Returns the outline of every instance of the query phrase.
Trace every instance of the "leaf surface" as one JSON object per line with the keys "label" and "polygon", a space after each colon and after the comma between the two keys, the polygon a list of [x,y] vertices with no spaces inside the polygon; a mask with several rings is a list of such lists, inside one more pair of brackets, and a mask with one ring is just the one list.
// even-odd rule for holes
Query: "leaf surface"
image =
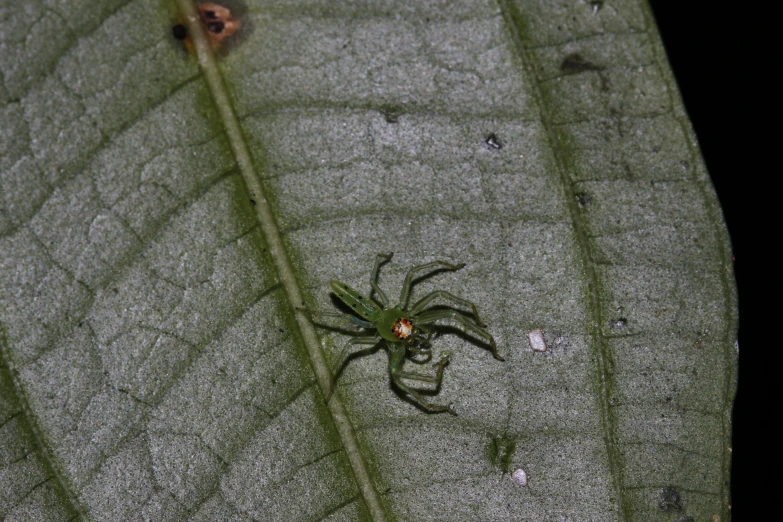
{"label": "leaf surface", "polygon": [[[7,520],[540,520],[649,521],[728,520],[730,413],[736,379],[736,306],[729,243],[719,209],[646,2],[280,2],[229,4],[244,27],[215,54],[191,16],[194,5],[177,0],[194,45],[194,55],[170,35],[178,7],[165,1],[3,3],[0,170],[0,516]],[[347,336],[314,326],[296,307],[334,311],[328,283],[335,278],[369,294],[369,271],[380,252],[395,252],[379,283],[394,300],[408,267],[440,259],[467,266],[417,281],[415,296],[441,288],[475,302],[506,361],[499,363],[481,343],[447,327],[433,339],[434,351],[453,354],[433,403],[454,403],[458,416],[426,414],[391,388],[384,350],[350,359],[328,404],[329,369]],[[530,349],[539,333],[548,350]],[[407,368],[431,373],[431,365]]]}

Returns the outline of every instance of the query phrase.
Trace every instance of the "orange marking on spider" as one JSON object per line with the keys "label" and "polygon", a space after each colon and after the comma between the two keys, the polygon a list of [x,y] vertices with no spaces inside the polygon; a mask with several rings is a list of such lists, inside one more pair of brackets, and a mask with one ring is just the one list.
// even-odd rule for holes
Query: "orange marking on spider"
{"label": "orange marking on spider", "polygon": [[405,318],[399,318],[392,324],[392,331],[395,337],[399,339],[407,339],[412,335],[413,331],[413,324],[409,319]]}

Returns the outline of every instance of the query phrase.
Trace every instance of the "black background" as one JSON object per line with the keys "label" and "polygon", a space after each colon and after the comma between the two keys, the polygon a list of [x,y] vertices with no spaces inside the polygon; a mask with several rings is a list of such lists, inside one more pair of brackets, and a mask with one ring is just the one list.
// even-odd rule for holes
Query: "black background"
{"label": "black background", "polygon": [[[776,172],[780,167],[757,169],[756,118],[764,119],[753,107],[765,105],[758,86],[765,82],[763,68],[755,68],[749,60],[764,46],[751,47],[762,31],[758,11],[752,14],[740,4],[696,2],[669,2],[658,0],[650,2],[688,113],[698,138],[701,150],[720,201],[732,241],[738,290],[741,324],[747,325],[749,298],[747,275],[754,257],[748,249],[758,248],[758,241],[750,242],[747,227],[743,235],[743,226],[755,209],[746,204],[744,193],[763,172],[770,172],[767,179],[779,177]],[[755,393],[761,381],[761,358],[755,355],[741,327],[740,334],[739,385],[734,409],[732,467],[732,519],[737,522],[764,520],[763,505],[777,503],[759,490],[770,486],[759,470],[777,467],[781,452],[766,445],[756,437],[764,432],[759,423],[764,422],[767,434],[775,431],[771,423],[779,417],[780,403],[771,398],[762,414],[753,411]],[[771,106],[764,109],[768,120],[777,118]],[[763,221],[756,217],[756,228],[765,229]],[[752,77],[755,70],[760,72],[760,78]],[[775,228],[773,220],[765,228]],[[770,284],[769,293],[777,291]],[[781,59],[773,57],[771,64]]]}

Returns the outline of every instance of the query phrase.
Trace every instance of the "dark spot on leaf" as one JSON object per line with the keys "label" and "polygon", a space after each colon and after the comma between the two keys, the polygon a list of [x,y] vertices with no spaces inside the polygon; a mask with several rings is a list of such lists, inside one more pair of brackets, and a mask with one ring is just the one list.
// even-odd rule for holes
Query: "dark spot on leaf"
{"label": "dark spot on leaf", "polygon": [[380,108],[380,112],[384,117],[386,122],[391,124],[398,123],[400,115],[404,112],[402,108],[390,105],[385,105]]}
{"label": "dark spot on leaf", "polygon": [[253,206],[256,206],[257,204],[255,200],[251,198],[250,201]]}
{"label": "dark spot on leaf", "polygon": [[660,509],[665,512],[680,511],[682,510],[682,500],[679,491],[673,487],[664,487],[659,492],[659,500],[658,504]]}
{"label": "dark spot on leaf", "polygon": [[605,68],[586,60],[578,53],[571,53],[565,57],[561,63],[560,68],[563,73],[567,75],[571,75],[591,71],[600,71]]}
{"label": "dark spot on leaf", "polygon": [[577,195],[576,193],[576,198],[579,205],[584,208],[585,207],[591,204],[592,200],[592,196],[590,194],[584,193],[578,193]]}
{"label": "dark spot on leaf", "polygon": [[205,10],[204,9],[203,14],[206,19],[210,19],[213,20],[217,18],[217,16],[215,12],[211,10]]}
{"label": "dark spot on leaf", "polygon": [[495,150],[499,150],[503,148],[504,142],[494,133],[490,133],[485,140],[485,142],[489,148]]}
{"label": "dark spot on leaf", "polygon": [[177,24],[172,27],[172,33],[175,39],[180,40],[184,40],[187,36],[187,31],[186,27],[182,24]]}

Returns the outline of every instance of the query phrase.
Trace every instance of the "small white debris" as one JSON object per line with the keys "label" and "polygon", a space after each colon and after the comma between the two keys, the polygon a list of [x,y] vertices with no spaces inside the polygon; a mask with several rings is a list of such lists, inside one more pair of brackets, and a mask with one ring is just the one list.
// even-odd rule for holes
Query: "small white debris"
{"label": "small white debris", "polygon": [[541,329],[535,329],[527,333],[529,344],[532,350],[538,352],[543,352],[547,351],[547,347],[543,332]]}
{"label": "small white debris", "polygon": [[522,487],[527,485],[527,475],[525,471],[521,468],[517,468],[512,472],[511,477],[514,483],[518,486]]}

